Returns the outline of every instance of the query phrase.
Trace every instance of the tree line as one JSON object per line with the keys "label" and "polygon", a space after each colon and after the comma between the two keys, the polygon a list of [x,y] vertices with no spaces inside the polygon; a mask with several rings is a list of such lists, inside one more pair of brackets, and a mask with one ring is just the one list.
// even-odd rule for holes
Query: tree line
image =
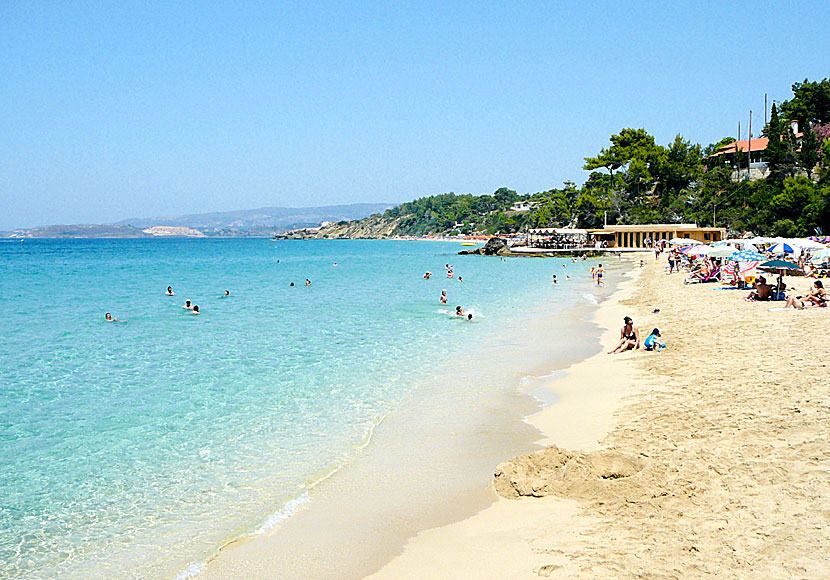
{"label": "tree line", "polygon": [[[610,145],[592,157],[585,158],[584,169],[591,172],[581,188],[568,181],[561,187],[522,196],[504,187],[489,195],[458,195],[451,193],[420,198],[388,210],[383,217],[400,220],[395,233],[401,235],[419,235],[439,233],[513,233],[528,227],[566,227],[595,228],[607,224],[673,223],[694,222],[704,226],[726,227],[735,235],[749,230],[756,234],[790,236],[828,235],[830,228],[830,78],[815,82],[805,81],[792,85],[793,98],[772,107],[770,118],[762,133],[769,143],[761,155],[765,177],[753,180],[746,179],[747,153],[732,146],[732,152],[723,155],[722,149],[736,141],[731,136],[703,148],[678,134],[670,144],[660,145],[644,128],[625,128],[610,137]],[[520,200],[532,204],[529,211],[512,211],[511,206]],[[800,134],[793,133],[791,121],[798,121]]]}

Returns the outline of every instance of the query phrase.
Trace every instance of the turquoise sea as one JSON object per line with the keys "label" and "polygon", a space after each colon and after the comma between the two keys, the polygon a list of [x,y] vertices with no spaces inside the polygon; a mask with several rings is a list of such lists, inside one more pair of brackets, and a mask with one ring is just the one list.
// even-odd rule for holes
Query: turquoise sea
{"label": "turquoise sea", "polygon": [[[93,570],[108,578],[172,578],[231,538],[274,525],[308,499],[314,483],[346,463],[367,443],[373,428],[386,414],[404,404],[426,373],[435,372],[472,344],[515,331],[541,308],[560,311],[595,300],[588,270],[597,260],[573,263],[566,259],[502,259],[457,255],[459,244],[397,241],[296,241],[186,239],[34,240],[0,242],[0,317],[3,327],[0,375],[0,578],[84,578]],[[441,311],[459,305],[475,314],[472,323],[455,319]],[[202,309],[199,317],[181,308],[186,298]],[[455,266],[455,278],[447,279],[443,268],[448,263]],[[448,290],[449,305],[439,305],[441,288]],[[105,323],[106,311],[122,321]],[[163,294],[172,285],[175,297]]]}

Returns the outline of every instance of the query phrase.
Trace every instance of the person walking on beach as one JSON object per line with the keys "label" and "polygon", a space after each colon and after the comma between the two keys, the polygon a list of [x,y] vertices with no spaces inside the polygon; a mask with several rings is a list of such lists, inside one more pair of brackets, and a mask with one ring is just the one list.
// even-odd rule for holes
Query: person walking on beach
{"label": "person walking on beach", "polygon": [[626,351],[632,349],[639,349],[640,345],[640,340],[639,329],[633,324],[633,320],[628,316],[624,316],[624,325],[621,330],[620,340],[614,349],[608,352],[608,354],[614,354]]}

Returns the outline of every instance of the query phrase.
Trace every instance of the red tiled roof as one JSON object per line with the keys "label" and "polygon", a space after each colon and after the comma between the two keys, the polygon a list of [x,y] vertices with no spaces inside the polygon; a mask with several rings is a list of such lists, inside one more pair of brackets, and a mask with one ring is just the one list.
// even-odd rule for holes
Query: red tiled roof
{"label": "red tiled roof", "polygon": [[[752,152],[765,150],[767,148],[769,140],[765,137],[758,137],[751,140],[743,140],[731,143],[719,148],[717,152],[712,157],[727,154],[734,154],[736,151],[736,145],[739,152],[746,152],[750,151],[750,144]],[[803,136],[803,133],[798,133],[794,136],[799,137]]]}

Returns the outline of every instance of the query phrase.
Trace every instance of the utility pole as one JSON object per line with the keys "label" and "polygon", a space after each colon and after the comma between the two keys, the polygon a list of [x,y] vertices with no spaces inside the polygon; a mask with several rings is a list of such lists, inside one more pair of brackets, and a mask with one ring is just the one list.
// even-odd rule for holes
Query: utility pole
{"label": "utility pole", "polygon": [[752,132],[752,110],[750,110],[749,115],[749,121],[748,144],[748,170],[747,179],[751,181],[751,154]]}

